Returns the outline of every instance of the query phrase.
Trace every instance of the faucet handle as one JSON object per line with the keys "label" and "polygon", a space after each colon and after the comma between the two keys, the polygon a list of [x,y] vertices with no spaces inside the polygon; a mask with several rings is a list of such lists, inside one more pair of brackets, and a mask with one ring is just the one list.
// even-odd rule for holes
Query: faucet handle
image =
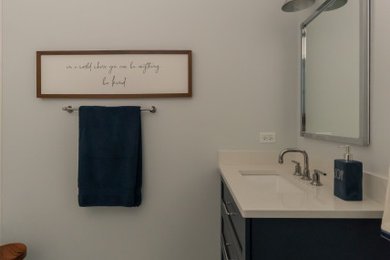
{"label": "faucet handle", "polygon": [[293,175],[298,176],[302,176],[302,174],[301,167],[299,162],[294,160],[292,160],[290,161],[296,164],[295,167],[295,171]]}
{"label": "faucet handle", "polygon": [[317,186],[321,186],[323,185],[320,180],[320,175],[326,176],[327,174],[327,173],[320,171],[316,169],[315,168],[312,178],[311,185]]}

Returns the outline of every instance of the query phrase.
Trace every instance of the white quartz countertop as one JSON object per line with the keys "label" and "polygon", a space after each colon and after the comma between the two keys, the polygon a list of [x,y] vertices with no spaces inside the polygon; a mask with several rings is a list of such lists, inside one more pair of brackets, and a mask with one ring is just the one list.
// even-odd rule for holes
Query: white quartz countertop
{"label": "white quartz countertop", "polygon": [[258,155],[242,160],[237,159],[231,153],[226,156],[219,151],[219,167],[223,179],[234,199],[242,216],[246,218],[382,218],[383,212],[383,205],[369,198],[364,198],[363,201],[345,201],[333,195],[333,188],[327,185],[317,187],[309,184],[309,182],[301,180],[297,177],[292,175],[291,165],[286,166],[277,164],[274,155],[264,153],[264,157],[259,160],[255,159]]}

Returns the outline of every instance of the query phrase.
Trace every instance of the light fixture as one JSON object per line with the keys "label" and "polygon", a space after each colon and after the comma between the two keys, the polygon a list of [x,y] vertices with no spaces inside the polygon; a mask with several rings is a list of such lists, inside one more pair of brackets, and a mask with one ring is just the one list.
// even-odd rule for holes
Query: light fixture
{"label": "light fixture", "polygon": [[[315,3],[315,0],[285,0],[285,2],[283,6],[282,5],[282,10],[286,12],[294,12],[302,10],[307,8],[311,6]],[[348,1],[349,0],[326,0],[323,4],[322,6],[326,4],[330,4],[325,10],[325,11],[329,11],[337,9],[345,5]],[[333,2],[331,3],[328,2]]]}
{"label": "light fixture", "polygon": [[282,5],[282,10],[286,12],[293,12],[302,10],[307,8],[311,6],[315,3],[315,0],[286,0],[283,6]]}
{"label": "light fixture", "polygon": [[325,11],[329,11],[337,9],[345,5],[348,1],[349,0],[338,0],[334,1],[328,8],[327,7]]}

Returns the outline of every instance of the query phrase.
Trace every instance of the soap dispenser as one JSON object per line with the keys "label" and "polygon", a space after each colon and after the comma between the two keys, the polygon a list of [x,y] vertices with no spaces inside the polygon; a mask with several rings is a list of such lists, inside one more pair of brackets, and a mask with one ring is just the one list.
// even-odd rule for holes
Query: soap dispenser
{"label": "soap dispenser", "polygon": [[344,155],[344,159],[336,159],[334,162],[334,195],[344,200],[349,201],[362,201],[362,162],[352,160],[352,155],[350,152],[350,146],[346,145],[347,146],[343,146],[346,150]]}

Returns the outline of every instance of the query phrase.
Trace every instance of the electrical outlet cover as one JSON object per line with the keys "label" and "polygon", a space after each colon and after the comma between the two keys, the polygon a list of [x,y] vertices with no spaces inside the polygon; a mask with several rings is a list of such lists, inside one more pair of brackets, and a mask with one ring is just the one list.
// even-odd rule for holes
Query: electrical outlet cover
{"label": "electrical outlet cover", "polygon": [[260,132],[259,139],[260,143],[275,143],[276,141],[276,133],[274,132]]}

